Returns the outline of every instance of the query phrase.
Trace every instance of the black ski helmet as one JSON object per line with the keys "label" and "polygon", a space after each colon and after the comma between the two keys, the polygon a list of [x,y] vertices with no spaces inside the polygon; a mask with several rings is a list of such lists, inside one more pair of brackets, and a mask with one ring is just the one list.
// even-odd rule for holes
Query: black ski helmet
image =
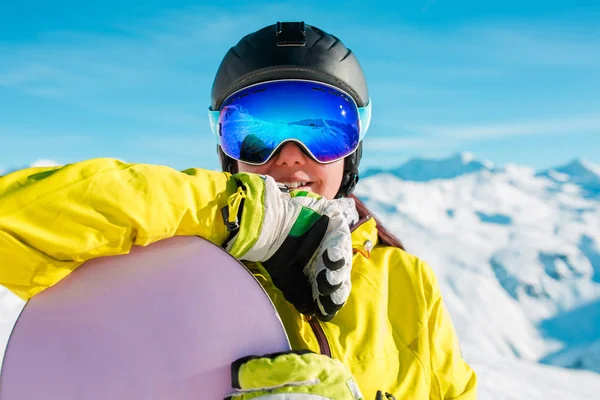
{"label": "black ski helmet", "polygon": [[[228,96],[241,89],[250,85],[271,80],[286,79],[304,79],[326,83],[341,89],[351,95],[359,107],[366,106],[369,101],[368,89],[363,71],[358,61],[350,49],[346,48],[338,38],[316,27],[308,25],[303,22],[278,22],[247,35],[226,53],[218,69],[213,83],[211,95],[211,110],[219,110],[223,102]],[[349,195],[353,191],[358,180],[358,168],[362,153],[362,140],[356,151],[345,158],[344,175],[336,198]],[[236,162],[225,154],[218,144],[217,149],[223,171],[236,173]]]}

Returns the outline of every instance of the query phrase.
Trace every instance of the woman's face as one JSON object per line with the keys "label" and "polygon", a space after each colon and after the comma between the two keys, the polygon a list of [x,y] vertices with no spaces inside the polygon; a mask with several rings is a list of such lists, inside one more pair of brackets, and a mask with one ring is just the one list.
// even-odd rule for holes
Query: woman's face
{"label": "woman's face", "polygon": [[328,199],[333,199],[340,188],[343,175],[344,163],[344,159],[327,164],[322,164],[314,160],[306,154],[294,142],[288,142],[264,165],[257,166],[243,163],[238,161],[238,171],[268,175],[274,178],[275,181],[285,184],[292,189],[300,189],[316,193]]}

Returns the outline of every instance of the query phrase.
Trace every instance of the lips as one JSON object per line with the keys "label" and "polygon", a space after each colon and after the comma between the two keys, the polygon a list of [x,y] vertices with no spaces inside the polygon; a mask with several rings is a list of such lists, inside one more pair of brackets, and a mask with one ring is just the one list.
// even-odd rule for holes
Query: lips
{"label": "lips", "polygon": [[315,181],[310,178],[307,173],[300,173],[300,171],[289,172],[288,174],[283,174],[282,171],[276,171],[281,173],[271,175],[275,181],[286,186],[289,190],[298,190],[313,191],[312,186],[314,185]]}
{"label": "lips", "polygon": [[308,191],[312,192],[312,182],[280,182],[283,184],[290,190],[301,190]]}
{"label": "lips", "polygon": [[296,189],[300,187],[303,187],[310,183],[311,182],[282,182],[284,185],[290,189]]}
{"label": "lips", "polygon": [[312,191],[312,185],[314,182],[304,177],[287,176],[280,178],[274,180],[281,183],[291,190],[301,190]]}

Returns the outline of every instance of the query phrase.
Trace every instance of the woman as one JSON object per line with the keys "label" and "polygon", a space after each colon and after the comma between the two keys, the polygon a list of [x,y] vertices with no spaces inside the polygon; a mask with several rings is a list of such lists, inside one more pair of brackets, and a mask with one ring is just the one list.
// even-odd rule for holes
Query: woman
{"label": "woman", "polygon": [[61,167],[25,169],[0,178],[0,282],[25,300],[59,281],[82,263],[94,257],[127,253],[134,244],[143,246],[176,235],[199,235],[221,246],[250,267],[271,297],[282,319],[294,350],[288,353],[249,357],[232,364],[233,398],[364,399],[388,398],[431,399],[473,399],[476,395],[476,375],[461,357],[457,338],[431,269],[422,261],[404,251],[399,241],[387,233],[351,193],[356,185],[364,135],[369,126],[371,105],[363,72],[355,56],[336,37],[303,23],[277,23],[246,36],[226,54],[216,74],[209,117],[218,139],[218,151],[224,172],[193,169],[180,172],[162,166],[124,163],[113,159],[95,159]]}

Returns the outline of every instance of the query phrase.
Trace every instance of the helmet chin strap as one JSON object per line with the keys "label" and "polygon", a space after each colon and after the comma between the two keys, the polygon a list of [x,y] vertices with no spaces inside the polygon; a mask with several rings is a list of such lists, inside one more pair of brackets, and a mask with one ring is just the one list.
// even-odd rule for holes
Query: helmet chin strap
{"label": "helmet chin strap", "polygon": [[220,145],[217,145],[217,151],[222,169],[222,171],[227,172],[233,174],[237,173],[237,165],[236,160],[233,159],[226,155],[222,150]]}
{"label": "helmet chin strap", "polygon": [[358,169],[362,154],[362,146],[363,144],[361,140],[358,147],[355,152],[348,156],[344,160],[344,169],[342,181],[340,188],[335,198],[347,197],[354,191],[355,187],[359,180],[359,174]]}
{"label": "helmet chin strap", "polygon": [[[349,196],[354,190],[356,185],[359,180],[358,168],[362,154],[362,141],[361,141],[356,151],[344,159],[344,167],[342,181],[338,192],[334,198],[340,198]],[[225,154],[219,145],[217,145],[217,150],[221,166],[223,171],[233,174],[237,173],[237,162]]]}

